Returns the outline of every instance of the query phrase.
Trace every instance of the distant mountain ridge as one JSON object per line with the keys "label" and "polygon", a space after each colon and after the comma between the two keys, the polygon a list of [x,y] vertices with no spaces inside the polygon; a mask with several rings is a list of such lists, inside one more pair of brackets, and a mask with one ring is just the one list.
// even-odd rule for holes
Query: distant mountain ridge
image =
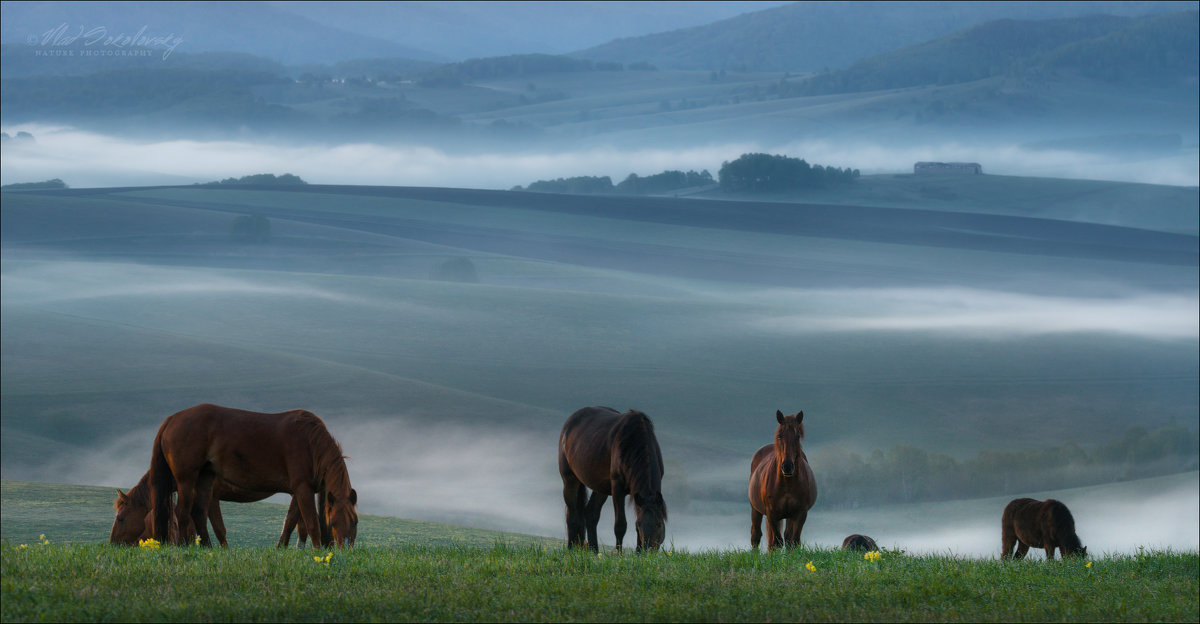
{"label": "distant mountain ridge", "polygon": [[1200,48],[1200,12],[1189,11],[1164,15],[1136,18],[1096,15],[1079,18],[1034,21],[1004,20],[994,21],[927,42],[864,59],[843,70],[818,75],[799,85],[797,95],[847,93],[930,85],[956,84],[1006,74],[1028,80],[1067,72],[1111,84],[1173,86],[1190,81],[1195,86]]}
{"label": "distant mountain ridge", "polygon": [[1043,20],[1101,14],[1120,16],[1139,16],[1196,9],[1200,3],[1191,2],[817,2],[798,3],[760,11],[701,26],[652,35],[623,39],[571,53],[577,58],[624,63],[648,62],[662,68],[683,69],[812,72],[847,67],[857,60],[934,39],[986,22],[1002,19]]}

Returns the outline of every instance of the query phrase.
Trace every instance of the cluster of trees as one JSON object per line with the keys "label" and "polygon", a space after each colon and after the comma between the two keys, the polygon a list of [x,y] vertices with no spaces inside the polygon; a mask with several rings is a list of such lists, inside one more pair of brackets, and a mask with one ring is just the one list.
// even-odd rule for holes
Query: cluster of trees
{"label": "cluster of trees", "polygon": [[69,186],[60,179],[56,178],[39,182],[17,183],[10,184],[0,187],[5,190],[35,190],[58,189],[65,189]]}
{"label": "cluster of trees", "polygon": [[[1089,452],[1074,443],[1023,451],[982,451],[976,457],[964,460],[904,444],[896,445],[886,450],[877,449],[866,456],[840,447],[823,447],[810,453],[809,459],[817,475],[822,506],[851,507],[1010,495],[1033,491],[1087,486],[1195,470],[1200,466],[1200,435],[1181,426],[1169,426],[1152,431],[1139,427],[1130,428],[1124,435]],[[713,497],[732,500],[744,498],[744,490],[708,492]]]}
{"label": "cluster of trees", "polygon": [[[802,189],[823,188],[851,183],[861,175],[857,169],[811,165],[802,159],[758,153],[748,153],[731,162],[724,162],[718,174],[720,190],[741,193],[778,192]],[[718,183],[706,169],[698,173],[694,171],[670,170],[644,177],[632,174],[615,186],[609,176],[582,176],[535,181],[524,188],[517,186],[511,190],[576,194],[626,194],[637,195],[670,193],[679,190],[713,185]]]}
{"label": "cluster of trees", "polygon": [[706,186],[715,184],[715,181],[707,169],[698,173],[693,170],[685,172],[678,170],[669,170],[649,176],[640,177],[633,173],[616,186],[615,192],[629,194],[646,194],[667,193],[676,190]]}
{"label": "cluster of trees", "polygon": [[24,131],[18,131],[15,136],[10,135],[6,132],[0,132],[0,141],[6,142],[11,141],[26,143],[35,141],[34,137],[31,133]]}
{"label": "cluster of trees", "polygon": [[625,194],[638,195],[668,193],[683,189],[707,186],[715,184],[713,177],[706,169],[698,173],[694,171],[667,170],[658,174],[642,177],[632,173],[615,186],[609,176],[583,176],[536,181],[524,188],[517,186],[511,190],[540,192],[579,194]]}
{"label": "cluster of trees", "polygon": [[218,182],[214,182],[209,184],[230,185],[302,185],[307,184],[304,180],[294,174],[286,173],[278,176],[270,173],[263,173],[244,176],[240,178],[227,178]]}
{"label": "cluster of trees", "polygon": [[609,176],[577,176],[566,178],[558,178],[551,180],[541,180],[531,183],[525,189],[518,185],[511,190],[517,191],[525,190],[535,192],[580,194],[613,193],[614,186]]}
{"label": "cluster of trees", "polygon": [[721,189],[728,192],[749,193],[776,192],[826,187],[851,183],[861,175],[857,169],[811,165],[804,160],[780,155],[770,155],[762,153],[748,153],[731,162],[724,162],[718,174]]}

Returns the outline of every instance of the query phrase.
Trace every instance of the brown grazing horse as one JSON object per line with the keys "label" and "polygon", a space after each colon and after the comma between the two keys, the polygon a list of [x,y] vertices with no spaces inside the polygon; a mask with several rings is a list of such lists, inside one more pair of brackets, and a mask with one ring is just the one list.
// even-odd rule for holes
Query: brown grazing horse
{"label": "brown grazing horse", "polygon": [[843,541],[841,548],[843,550],[872,551],[878,551],[879,549],[876,543],[871,537],[859,534],[852,534]]}
{"label": "brown grazing horse", "polygon": [[761,523],[765,515],[767,520],[768,550],[780,547],[780,523],[786,519],[786,529],[782,534],[783,540],[789,548],[799,545],[802,528],[817,496],[816,481],[800,442],[804,438],[803,411],[787,416],[777,410],[778,425],[774,443],[762,447],[753,456],[748,487],[748,494],[751,506],[751,546],[758,549],[762,534]]}
{"label": "brown grazing horse", "polygon": [[[1030,547],[1045,549],[1047,560],[1053,560],[1056,547],[1061,550],[1062,557],[1087,557],[1087,548],[1083,547],[1075,531],[1074,519],[1067,507],[1059,501],[1052,499],[1041,501],[1029,498],[1019,498],[1010,502],[1002,513],[1002,559],[1024,558]],[[1012,550],[1017,546],[1015,556]]]}
{"label": "brown grazing horse", "polygon": [[[110,533],[110,543],[133,545],[152,536],[153,519],[150,504],[149,472],[148,471],[128,493],[117,490],[117,497],[114,501],[115,518]],[[269,497],[272,493],[247,492],[236,488],[221,480],[215,480],[207,515],[220,546],[227,547],[226,530],[218,501],[241,502],[256,502]],[[304,544],[308,537],[302,525],[298,526],[300,516],[296,502],[292,500],[289,506],[282,533],[276,545],[287,547],[292,530],[297,530],[300,544]],[[168,533],[169,539],[176,541],[177,524],[173,513]],[[190,540],[195,534],[194,526],[189,523],[184,540]]]}
{"label": "brown grazing horse", "polygon": [[[661,491],[664,466],[661,451],[650,420],[644,413],[634,410],[622,414],[608,407],[587,407],[577,411],[565,421],[558,445],[558,463],[563,486],[569,547],[582,547],[585,543],[598,553],[597,525],[602,508],[610,494],[614,500],[616,549],[620,551],[627,526],[625,512],[625,496],[632,495],[636,513],[635,528],[637,536],[636,550],[658,550],[665,537],[667,510]],[[589,500],[587,492],[589,488],[593,491]]]}
{"label": "brown grazing horse", "polygon": [[[342,449],[318,416],[300,409],[271,415],[206,404],[201,404],[169,416],[160,427],[154,441],[150,472],[150,506],[153,511],[153,536],[161,542],[168,538],[171,493],[179,491],[175,509],[178,525],[185,528],[189,514],[204,547],[210,545],[205,516],[217,479],[246,492],[291,494],[313,545],[321,548],[331,542],[340,547],[354,544],[358,516]],[[324,522],[312,500],[318,498]],[[177,534],[174,543],[183,543],[183,535]]]}

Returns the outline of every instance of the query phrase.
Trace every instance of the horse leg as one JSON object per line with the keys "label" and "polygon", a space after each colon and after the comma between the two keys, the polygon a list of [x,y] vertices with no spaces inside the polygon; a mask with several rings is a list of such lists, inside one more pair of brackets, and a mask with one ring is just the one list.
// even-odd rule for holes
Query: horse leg
{"label": "horse leg", "polygon": [[207,519],[210,500],[216,500],[212,496],[213,485],[215,481],[215,474],[210,470],[203,470],[197,480],[195,488],[195,497],[191,506],[191,519],[194,525],[196,532],[200,537],[200,545],[204,547],[212,547],[207,527]]}
{"label": "horse leg", "polygon": [[219,499],[215,496],[211,496],[208,513],[209,519],[218,542],[223,547],[228,547],[228,543],[226,537],[226,528],[223,522],[223,518],[220,506]]}
{"label": "horse leg", "polygon": [[781,537],[780,525],[781,519],[767,515],[766,520],[768,550],[774,550],[780,547]]}
{"label": "horse leg", "polygon": [[328,544],[332,542],[332,535],[326,519],[327,507],[326,496],[326,492],[323,490],[318,493],[318,522],[321,532],[321,538],[323,543]]}
{"label": "horse leg", "polygon": [[1013,557],[1016,559],[1023,559],[1026,555],[1030,547],[1029,545],[1023,542],[1018,539],[1017,544],[1017,550]]}
{"label": "horse leg", "polygon": [[802,528],[806,521],[807,511],[803,511],[796,516],[787,520],[785,536],[785,540],[786,546],[790,549],[800,546]]}
{"label": "horse leg", "polygon": [[1052,545],[1049,545],[1044,548],[1046,552],[1046,558],[1049,562],[1049,560],[1054,560],[1055,556],[1055,551],[1056,547]]}
{"label": "horse leg", "polygon": [[322,548],[325,544],[318,519],[318,513],[314,501],[315,494],[311,486],[306,483],[294,484],[292,488],[293,498],[297,503],[306,530],[309,534],[314,548]]}
{"label": "horse leg", "polygon": [[[277,547],[282,548],[287,548],[289,544],[291,532],[298,527],[297,526],[300,516],[298,505],[294,496],[290,502],[283,526],[282,532],[277,542]],[[301,547],[303,546],[303,538],[301,537],[299,542]],[[303,534],[303,528],[299,531]]]}
{"label": "horse leg", "polygon": [[598,552],[598,524],[602,509],[609,495],[597,491],[593,491],[587,503],[585,514],[587,529],[588,542],[591,548],[594,552]]}
{"label": "horse leg", "polygon": [[[623,538],[627,529],[627,523],[624,503],[626,494],[622,488],[613,483],[613,503],[615,519],[614,527],[615,539],[615,547],[617,551],[622,551]],[[635,545],[635,549],[640,549],[640,540]]]}
{"label": "horse leg", "polygon": [[759,547],[762,536],[762,526],[763,514],[752,507],[751,512],[751,527],[750,538],[752,549],[758,549]]}
{"label": "horse leg", "polygon": [[176,527],[174,534],[170,536],[170,543],[184,546],[189,525],[191,508],[196,496],[196,486],[195,477],[188,475],[181,478],[176,477],[177,495],[174,511]]}
{"label": "horse leg", "polygon": [[566,507],[566,523],[568,540],[568,547],[581,547],[585,545],[586,527],[586,521],[584,515],[584,510],[586,506],[586,492],[581,482],[576,479],[573,474],[564,474],[563,479],[563,496]]}

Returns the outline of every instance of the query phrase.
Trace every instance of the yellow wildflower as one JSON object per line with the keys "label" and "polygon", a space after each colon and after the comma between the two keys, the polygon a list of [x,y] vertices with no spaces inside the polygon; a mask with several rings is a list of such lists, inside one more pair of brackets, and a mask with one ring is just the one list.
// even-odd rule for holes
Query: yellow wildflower
{"label": "yellow wildflower", "polygon": [[1090,568],[1092,567],[1092,563],[1093,562],[1089,561],[1085,564],[1085,568],[1091,569]]}
{"label": "yellow wildflower", "polygon": [[865,560],[873,562],[879,562],[882,558],[882,553],[879,551],[872,551],[865,553],[864,558]]}
{"label": "yellow wildflower", "polygon": [[139,540],[139,547],[143,548],[156,549],[160,547],[161,543],[153,538],[149,538],[147,539]]}
{"label": "yellow wildflower", "polygon": [[332,552],[328,552],[324,559],[324,560],[327,564],[331,559],[333,553]]}
{"label": "yellow wildflower", "polygon": [[20,546],[19,544],[19,549],[26,549],[27,547],[27,545],[25,544],[21,544]]}
{"label": "yellow wildflower", "polygon": [[199,545],[201,544],[201,538],[198,534],[194,539],[194,544],[198,546]]}
{"label": "yellow wildflower", "polygon": [[815,572],[816,568],[811,560],[806,564],[805,568],[811,571]]}
{"label": "yellow wildflower", "polygon": [[322,557],[318,556],[314,556],[313,558],[315,562],[320,562],[322,561]]}

